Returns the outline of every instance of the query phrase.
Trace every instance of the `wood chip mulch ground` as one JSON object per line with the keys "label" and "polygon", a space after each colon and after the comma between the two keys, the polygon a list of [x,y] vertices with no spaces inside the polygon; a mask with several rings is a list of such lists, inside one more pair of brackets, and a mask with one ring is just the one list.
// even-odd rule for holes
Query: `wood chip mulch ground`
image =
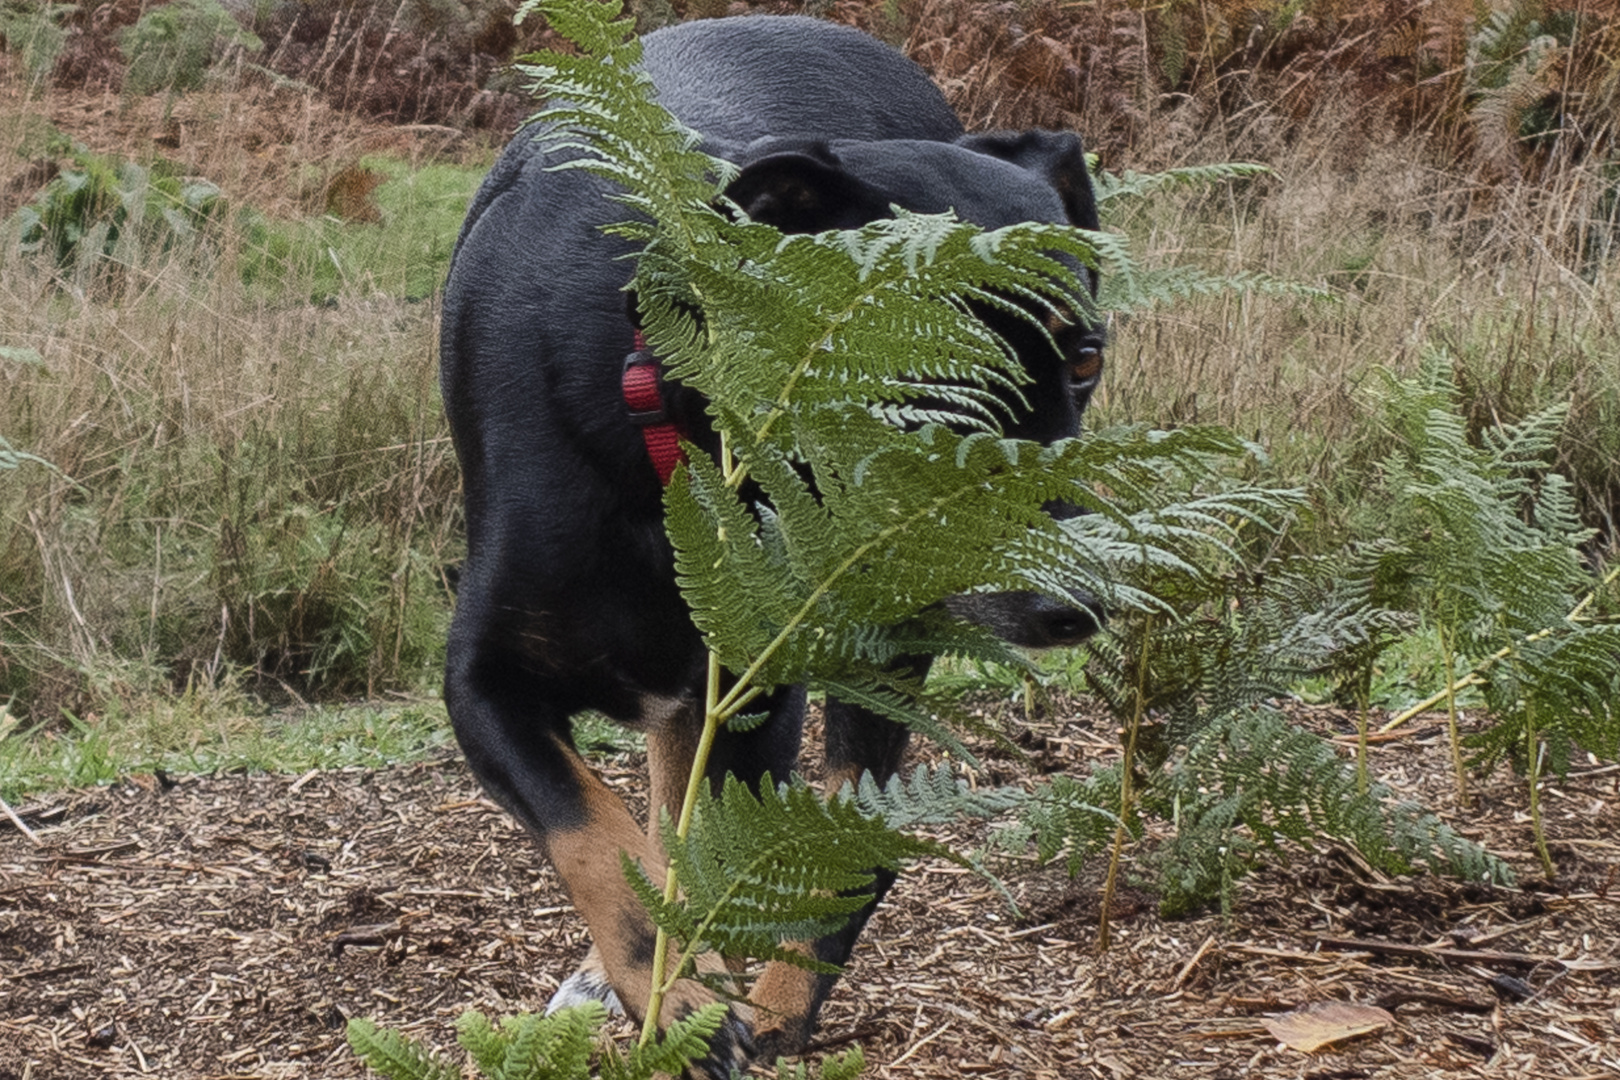
{"label": "wood chip mulch ground", "polygon": [[[822,1020],[822,1045],[862,1044],[872,1077],[1136,1078],[1193,1078],[1620,1077],[1620,767],[1585,764],[1545,791],[1559,878],[1547,885],[1533,860],[1524,786],[1504,771],[1481,782],[1476,809],[1447,816],[1516,863],[1522,885],[1512,891],[1426,878],[1387,880],[1343,852],[1297,853],[1242,882],[1234,914],[1164,921],[1147,894],[1129,889],[1115,900],[1113,949],[1096,952],[1100,866],[1073,882],[1051,869],[1008,880],[1020,915],[986,882],[943,863],[913,867],[875,918]],[[455,1017],[471,1007],[496,1015],[540,1008],[587,948],[582,928],[552,872],[508,817],[485,800],[460,761],[450,758],[375,772],[132,778],[115,786],[36,799],[21,809],[37,843],[0,818],[0,1080],[157,1076],[175,1080],[361,1077],[342,1035],[346,1018],[363,1015],[449,1046]],[[1071,702],[1036,727],[1030,757],[999,767],[1044,771],[1105,757],[1115,745],[1107,725]],[[1382,1007],[1394,1023],[1308,1054],[1281,1045],[1266,1023],[1301,1007],[1338,1003]],[[1450,806],[1443,735],[1422,725],[1376,747],[1374,764],[1399,790]],[[639,787],[634,755],[603,763],[613,783]],[[1312,722],[1338,723],[1325,709]]]}

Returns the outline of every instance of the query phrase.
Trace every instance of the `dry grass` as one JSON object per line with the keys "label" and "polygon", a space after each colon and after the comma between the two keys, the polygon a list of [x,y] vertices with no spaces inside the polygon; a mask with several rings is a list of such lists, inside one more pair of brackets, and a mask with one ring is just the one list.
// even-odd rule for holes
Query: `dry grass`
{"label": "dry grass", "polygon": [[[1613,551],[1620,487],[1620,365],[1613,364],[1611,343],[1620,324],[1620,276],[1614,255],[1579,257],[1596,225],[1567,209],[1614,180],[1574,168],[1549,191],[1525,186],[1495,191],[1488,207],[1473,209],[1467,184],[1426,164],[1416,139],[1396,137],[1363,149],[1355,170],[1334,168],[1333,123],[1326,116],[1314,135],[1266,157],[1276,176],[1244,190],[1156,202],[1116,222],[1160,259],[1190,259],[1219,269],[1261,268],[1284,279],[1322,285],[1339,297],[1332,305],[1250,294],[1195,301],[1117,326],[1110,373],[1100,400],[1106,418],[1220,423],[1260,439],[1286,477],[1312,486],[1331,499],[1356,499],[1388,443],[1370,423],[1384,370],[1408,374],[1422,355],[1437,351],[1450,356],[1476,426],[1516,420],[1552,402],[1568,402],[1572,412],[1556,466],[1578,481],[1587,519]],[[1194,148],[1188,161],[1211,159]]]}
{"label": "dry grass", "polygon": [[[998,7],[948,0],[893,4],[844,0],[831,13],[907,44],[973,126],[1075,126],[1111,167],[1147,169],[1220,160],[1262,160],[1274,177],[1108,210],[1108,226],[1129,232],[1149,258],[1264,271],[1336,292],[1336,305],[1254,294],[1203,300],[1117,322],[1098,419],[1226,423],[1264,443],[1281,475],[1316,490],[1317,518],[1299,543],[1335,543],[1354,530],[1386,442],[1370,420],[1381,367],[1404,371],[1431,349],[1452,357],[1476,424],[1516,418],[1553,400],[1572,405],[1561,459],[1608,551],[1620,533],[1620,371],[1614,363],[1620,201],[1612,124],[1602,120],[1616,82],[1605,31],[1585,36],[1536,76],[1573,117],[1558,138],[1494,144],[1479,132],[1504,118],[1465,63],[1472,29],[1460,5],[1321,4],[1258,35],[1241,30],[1274,7],[1246,0],[1169,11],[1128,2]],[[92,280],[81,271],[63,284],[8,248],[0,257],[0,320],[7,344],[39,354],[44,370],[0,360],[0,435],[59,464],[84,490],[30,470],[5,477],[0,555],[0,698],[16,695],[15,712],[45,717],[240,669],[271,691],[346,693],[412,683],[433,666],[431,641],[448,602],[431,581],[454,554],[454,471],[433,391],[433,306],[400,300],[411,289],[364,278],[314,281],[320,265],[303,265],[273,290],[239,283],[255,249],[250,227],[234,218],[206,251],[144,259]],[[92,78],[70,65],[37,97],[13,60],[0,83],[0,144],[22,151],[0,169],[8,209],[21,205],[61,161],[44,147],[48,124],[98,152],[144,162],[160,158],[217,184],[231,207],[255,207],[272,226],[332,211],[375,232],[374,173],[361,159],[382,150],[410,163],[488,161],[489,147],[471,113],[434,113],[435,123],[378,124],[353,98],[366,88],[354,52],[389,25],[376,6],[310,8],[322,32],[260,27],[272,53],[311,79],[302,87],[237,66],[192,95],[128,99],[117,92],[116,70]],[[437,42],[484,40],[469,25],[444,29]],[[1584,5],[1598,28],[1608,0]]]}
{"label": "dry grass", "polygon": [[[383,150],[425,166],[451,155],[486,161],[488,150],[438,131],[367,126],[303,94],[193,94],[166,111],[153,99],[129,108],[110,95],[8,100],[0,131],[15,147],[46,146],[46,123],[92,151],[119,160],[169,160],[183,175],[208,177],[223,191],[213,226],[201,241],[168,249],[128,246],[111,261],[84,259],[61,269],[8,245],[0,254],[0,320],[7,346],[39,362],[0,361],[0,434],[56,465],[73,483],[36,467],[9,474],[0,491],[7,526],[0,547],[0,619],[7,645],[0,662],[0,697],[19,695],[17,711],[36,718],[107,708],[169,687],[220,685],[244,667],[276,688],[374,691],[424,678],[433,668],[445,605],[438,569],[453,558],[457,476],[436,398],[436,305],[408,300],[398,283],[414,270],[333,273],[309,238],[321,232],[377,246],[387,234],[379,222],[345,232],[312,219],[365,153]],[[441,263],[450,237],[434,240]]]}

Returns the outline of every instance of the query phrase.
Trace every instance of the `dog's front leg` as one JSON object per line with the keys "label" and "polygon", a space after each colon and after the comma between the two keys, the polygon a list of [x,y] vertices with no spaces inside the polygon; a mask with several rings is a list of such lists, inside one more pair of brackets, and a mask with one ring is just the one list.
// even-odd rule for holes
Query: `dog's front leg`
{"label": "dog's front leg", "polygon": [[[827,772],[826,791],[837,792],[846,782],[857,783],[862,775],[870,772],[878,783],[885,783],[901,768],[909,738],[909,729],[872,711],[829,698],[825,707],[825,757]],[[757,1009],[757,1037],[760,1053],[767,1060],[801,1051],[814,1031],[820,1009],[836,983],[837,975],[812,972],[779,961],[768,964],[749,997]],[[869,903],[853,914],[840,931],[803,946],[805,952],[818,960],[842,966],[847,963],[858,937],[880,900],[897,879],[893,871],[874,867]],[[909,657],[900,659],[895,666],[919,678],[925,676],[932,659],[925,657]]]}
{"label": "dog's front leg", "polygon": [[[651,995],[656,932],[621,870],[621,852],[640,864],[657,885],[664,881],[664,859],[622,801],[583,760],[569,739],[566,718],[555,724],[545,724],[543,711],[531,709],[522,723],[509,723],[505,713],[476,706],[469,682],[451,675],[447,688],[457,734],[469,761],[487,790],[540,840],[577,909],[587,922],[605,981],[633,1017],[641,1019]],[[714,1080],[729,1080],[733,1068],[744,1068],[754,1051],[750,1014],[745,1005],[733,1004],[708,1053],[694,1068],[694,1074]],[[682,979],[667,992],[659,1017],[662,1027],[718,999],[714,993],[695,980]],[[673,974],[676,956],[672,949],[666,970]],[[700,964],[724,970],[717,958]]]}

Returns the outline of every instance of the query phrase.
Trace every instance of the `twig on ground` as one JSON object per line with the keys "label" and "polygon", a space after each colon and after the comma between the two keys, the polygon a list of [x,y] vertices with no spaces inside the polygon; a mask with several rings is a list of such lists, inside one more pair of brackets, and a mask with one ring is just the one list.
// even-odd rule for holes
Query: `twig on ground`
{"label": "twig on ground", "polygon": [[42,846],[42,842],[39,838],[4,799],[0,797],[0,807],[16,828],[26,836],[36,847]]}
{"label": "twig on ground", "polygon": [[[1325,949],[1368,952],[1373,954],[1414,958],[1425,958],[1460,963],[1470,963],[1498,967],[1532,967],[1548,964],[1564,967],[1576,962],[1552,956],[1482,950],[1421,946],[1373,940],[1324,937],[1318,939],[1319,946]],[[1620,960],[1612,966],[1620,967]]]}
{"label": "twig on ground", "polygon": [[1202,944],[1192,957],[1187,961],[1169,985],[1169,991],[1179,991],[1191,973],[1213,947],[1216,939],[1215,935],[1211,934],[1207,936]]}

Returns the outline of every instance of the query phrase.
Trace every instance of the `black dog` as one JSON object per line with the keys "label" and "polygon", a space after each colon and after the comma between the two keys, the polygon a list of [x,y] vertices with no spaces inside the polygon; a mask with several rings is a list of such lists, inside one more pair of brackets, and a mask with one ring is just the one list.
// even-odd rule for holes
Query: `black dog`
{"label": "black dog", "polygon": [[[673,554],[663,531],[660,482],[621,382],[636,334],[623,291],[631,272],[624,243],[599,231],[624,215],[605,182],[581,170],[546,171],[554,163],[525,131],[508,147],[478,192],[462,230],[444,298],[442,390],[464,476],[468,547],[450,639],[445,694],[459,742],[486,789],[542,842],[596,941],[591,955],[553,1003],[612,994],[633,1011],[647,1001],[654,933],[619,870],[622,850],[656,874],[662,860],[656,842],[582,760],[571,739],[571,716],[589,708],[646,731],[653,807],[677,809],[699,727],[705,654],[674,581]],[[1097,228],[1095,201],[1078,137],[1048,132],[969,136],[923,72],[890,48],[851,29],[798,17],[751,17],[681,25],[648,35],[643,59],[665,106],[705,137],[704,149],[743,167],[726,194],[751,217],[797,233],[856,227],[891,213],[890,207],[956,214],[987,228],[1034,220]],[[1014,321],[1007,328],[1031,378],[1006,434],[1046,442],[1073,435],[1101,370],[1101,333],[1087,325],[1055,326],[1052,340]],[[736,1004],[701,1068],[718,1078],[753,1053],[791,1052],[805,1041],[833,980],[776,963],[759,978],[748,1005]],[[805,703],[803,689],[782,688],[769,699],[769,719],[749,732],[724,734],[710,759],[710,777],[785,778],[796,768]],[[1094,614],[1029,592],[963,597],[947,606],[1023,646],[1071,644],[1097,629]],[[826,760],[835,781],[870,771],[882,781],[898,769],[906,730],[857,707],[827,703]],[[710,438],[700,403],[672,384],[662,387],[665,405],[701,445]],[[865,918],[863,914],[839,935],[813,944],[816,956],[842,965]],[[670,997],[665,1022],[713,998],[700,983],[684,980]]]}

